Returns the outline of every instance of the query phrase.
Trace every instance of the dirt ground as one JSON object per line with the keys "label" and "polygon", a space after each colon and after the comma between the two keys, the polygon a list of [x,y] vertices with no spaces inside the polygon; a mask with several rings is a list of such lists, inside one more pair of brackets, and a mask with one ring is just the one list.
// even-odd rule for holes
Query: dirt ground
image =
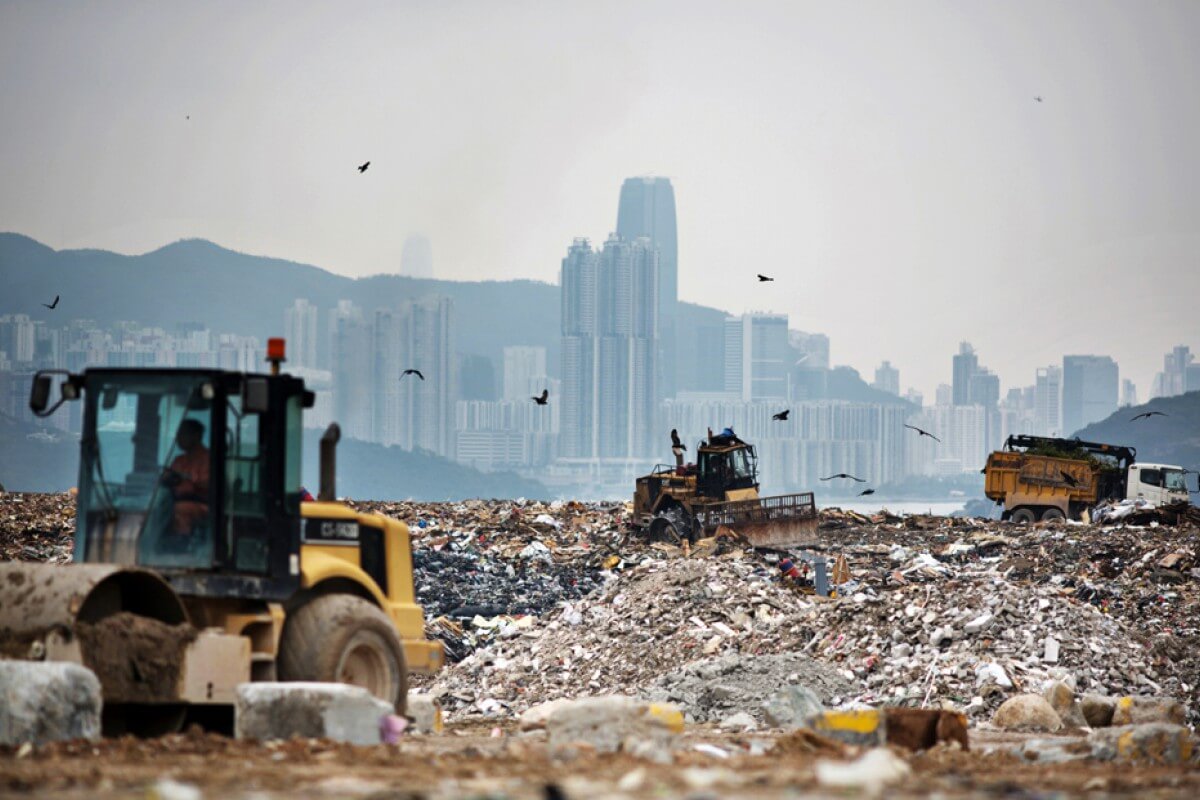
{"label": "dirt ground", "polygon": [[[727,734],[703,725],[682,735],[669,765],[621,755],[599,755],[580,750],[554,756],[539,734],[518,734],[511,728],[451,724],[442,736],[409,736],[401,744],[360,747],[310,740],[258,744],[195,731],[153,740],[115,739],[94,743],[58,743],[23,752],[0,747],[0,797],[101,798],[174,798],[170,787],[155,788],[163,778],[198,788],[206,798],[242,798],[258,800],[346,797],[378,800],[408,798],[470,798],[721,797],[776,798],[803,796],[848,796],[818,788],[813,769],[817,760],[831,755],[794,744],[775,747],[778,736],[763,734]],[[1192,798],[1200,796],[1200,771],[1194,767],[1137,766],[1089,762],[1048,765],[1026,764],[1006,751],[1019,737],[973,732],[971,753],[944,747],[907,757],[914,774],[884,793],[889,797],[1046,797],[1123,796],[1146,798]],[[725,758],[696,750],[702,744],[714,745],[729,755]]]}

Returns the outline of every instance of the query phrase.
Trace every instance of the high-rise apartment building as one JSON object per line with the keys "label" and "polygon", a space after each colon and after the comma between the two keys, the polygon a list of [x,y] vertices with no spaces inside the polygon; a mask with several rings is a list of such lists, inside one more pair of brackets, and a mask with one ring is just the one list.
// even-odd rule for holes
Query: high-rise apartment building
{"label": "high-rise apartment building", "polygon": [[1156,374],[1152,388],[1151,399],[1158,397],[1169,397],[1181,394],[1188,390],[1188,370],[1194,359],[1189,347],[1180,344],[1164,356],[1164,370]]}
{"label": "high-rise apartment building", "polygon": [[979,369],[978,359],[971,344],[965,341],[960,343],[960,351],[953,358],[952,391],[952,405],[968,405],[973,404],[970,396],[970,380]]}
{"label": "high-rise apartment building", "polygon": [[[1132,380],[1124,378],[1121,382],[1121,387],[1120,406],[1125,407],[1138,405],[1137,391],[1136,386]],[[1200,386],[1195,387],[1200,389]]]}
{"label": "high-rise apartment building", "polygon": [[546,357],[546,348],[539,346],[505,346],[503,350],[503,377],[502,398],[507,401],[528,402],[531,396],[539,393],[545,386],[547,380]]}
{"label": "high-rise apartment building", "polygon": [[658,355],[658,251],[646,237],[630,242],[613,235],[597,253],[586,239],[576,239],[562,263],[562,354],[563,406],[561,414],[562,454],[573,458],[634,458],[649,454],[658,398],[656,387],[656,367]]}
{"label": "high-rise apartment building", "polygon": [[291,307],[285,310],[284,330],[287,343],[287,354],[289,366],[313,369],[317,368],[318,336],[318,309],[305,299],[296,299]]}
{"label": "high-rise apartment building", "polygon": [[616,235],[627,243],[646,237],[658,251],[658,265],[656,282],[658,351],[656,355],[658,394],[664,397],[674,397],[679,376],[676,341],[676,329],[678,294],[678,257],[675,198],[672,185],[668,177],[630,177],[623,182],[620,194]]}
{"label": "high-rise apartment building", "polygon": [[787,400],[789,396],[789,365],[791,353],[788,342],[788,319],[786,315],[756,312],[744,314],[739,317],[727,317],[725,321],[725,391],[740,396],[742,400]]}
{"label": "high-rise apartment building", "polygon": [[1035,418],[1035,430],[1040,436],[1064,436],[1060,422],[1062,375],[1062,369],[1056,365],[1037,369],[1034,388]]}
{"label": "high-rise apartment building", "polygon": [[876,389],[887,392],[891,394],[899,396],[900,392],[900,386],[899,371],[890,364],[890,362],[885,360],[875,371],[875,378],[872,386]]}
{"label": "high-rise apartment building", "polygon": [[1105,418],[1116,410],[1118,399],[1119,373],[1118,365],[1111,357],[1087,355],[1064,356],[1062,374],[1062,435],[1069,437],[1087,425]]}
{"label": "high-rise apartment building", "polygon": [[402,310],[400,319],[398,356],[400,366],[420,370],[425,380],[415,379],[411,376],[399,381],[399,370],[395,377],[401,388],[400,403],[399,445],[407,449],[419,448],[447,457],[454,456],[455,432],[454,411],[456,396],[455,347],[452,300],[443,297],[414,302]]}
{"label": "high-rise apartment building", "polygon": [[407,237],[402,247],[399,272],[403,275],[418,278],[428,279],[433,277],[433,263],[431,242],[426,236],[419,234],[414,234]]}
{"label": "high-rise apartment building", "polygon": [[0,351],[6,354],[9,361],[15,364],[30,364],[34,361],[35,347],[35,324],[28,315],[21,314],[0,315]]}
{"label": "high-rise apartment building", "polygon": [[984,368],[979,368],[969,379],[968,399],[970,404],[983,406],[989,409],[995,409],[999,403],[1000,395],[1000,383],[999,376]]}
{"label": "high-rise apartment building", "polygon": [[329,314],[329,347],[334,419],[338,422],[347,437],[370,441],[374,439],[373,388],[373,344],[370,327],[365,320],[362,309],[349,301],[343,299]]}

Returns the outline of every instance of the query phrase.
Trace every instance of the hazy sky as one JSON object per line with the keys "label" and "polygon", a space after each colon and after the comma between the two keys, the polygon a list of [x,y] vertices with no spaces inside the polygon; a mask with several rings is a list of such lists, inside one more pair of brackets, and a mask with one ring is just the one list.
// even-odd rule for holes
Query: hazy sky
{"label": "hazy sky", "polygon": [[[309,262],[349,276],[397,270],[403,241],[414,232],[431,237],[437,277],[556,280],[560,259],[574,235],[601,240],[614,227],[621,179],[647,173],[671,176],[678,196],[680,297],[733,311],[772,310],[790,313],[792,327],[828,333],[835,358],[870,375],[884,357],[927,396],[950,375],[950,355],[968,338],[1007,386],[1032,383],[1034,369],[1070,352],[1111,354],[1145,399],[1164,351],[1177,342],[1200,346],[1200,2],[563,3],[445,2],[434,3],[0,3],[0,229],[25,233],[57,248],[98,247],[136,254],[185,237],[205,237],[233,249]],[[777,275],[776,284],[755,284],[756,270]]]}

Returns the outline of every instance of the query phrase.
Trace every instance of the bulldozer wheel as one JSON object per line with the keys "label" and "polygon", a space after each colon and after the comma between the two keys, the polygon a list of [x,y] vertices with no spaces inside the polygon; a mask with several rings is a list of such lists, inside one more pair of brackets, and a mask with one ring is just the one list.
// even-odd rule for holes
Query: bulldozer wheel
{"label": "bulldozer wheel", "polygon": [[680,508],[672,507],[657,513],[649,525],[650,540],[680,545],[685,541],[691,541],[691,533],[684,514]]}
{"label": "bulldozer wheel", "polygon": [[360,686],[395,706],[398,714],[404,714],[407,694],[408,677],[404,651],[395,627],[383,611],[368,601],[354,595],[337,593],[317,596],[288,615],[282,635],[277,665],[280,679],[286,681],[340,682]]}
{"label": "bulldozer wheel", "polygon": [[1032,523],[1036,521],[1036,516],[1033,510],[1027,507],[1020,507],[1011,513],[1010,520],[1015,523]]}

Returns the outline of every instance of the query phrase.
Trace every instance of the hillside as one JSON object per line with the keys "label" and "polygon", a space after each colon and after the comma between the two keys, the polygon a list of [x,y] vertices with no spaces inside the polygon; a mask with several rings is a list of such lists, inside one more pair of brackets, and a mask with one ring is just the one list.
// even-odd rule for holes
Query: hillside
{"label": "hillside", "polygon": [[[1120,409],[1106,419],[1085,427],[1074,435],[1083,440],[1132,446],[1136,448],[1138,460],[1180,465],[1190,469],[1200,469],[1200,391],[1168,398],[1159,398],[1142,405]],[[1146,411],[1159,411],[1168,415],[1132,421],[1133,417]]]}

